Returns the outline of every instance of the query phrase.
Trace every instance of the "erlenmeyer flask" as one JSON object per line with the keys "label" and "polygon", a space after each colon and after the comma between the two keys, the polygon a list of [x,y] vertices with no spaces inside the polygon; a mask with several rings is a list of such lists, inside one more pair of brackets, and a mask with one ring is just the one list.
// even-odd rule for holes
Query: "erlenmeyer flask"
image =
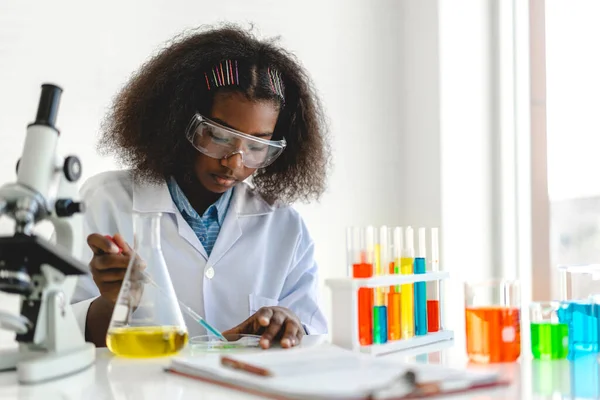
{"label": "erlenmeyer flask", "polygon": [[188,334],[160,246],[160,227],[161,213],[145,213],[143,214],[134,214],[134,252],[129,263],[112,316],[107,335],[107,346],[114,354],[127,357],[156,357],[174,355],[187,344]]}

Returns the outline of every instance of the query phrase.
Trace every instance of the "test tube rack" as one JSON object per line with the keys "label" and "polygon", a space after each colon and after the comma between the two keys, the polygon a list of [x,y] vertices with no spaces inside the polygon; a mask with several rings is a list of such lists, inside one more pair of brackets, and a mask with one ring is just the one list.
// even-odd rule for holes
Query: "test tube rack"
{"label": "test tube rack", "polygon": [[327,279],[325,283],[330,289],[332,296],[332,309],[331,338],[332,344],[354,351],[370,354],[375,356],[410,350],[426,346],[435,345],[441,348],[454,343],[454,331],[444,330],[445,326],[442,307],[440,307],[440,331],[432,332],[425,335],[368,345],[360,345],[358,328],[358,289],[363,288],[378,288],[420,282],[439,281],[439,298],[441,302],[443,286],[440,282],[449,278],[449,272],[439,272],[427,272],[423,274],[401,275],[385,275],[368,278],[356,278],[348,277]]}

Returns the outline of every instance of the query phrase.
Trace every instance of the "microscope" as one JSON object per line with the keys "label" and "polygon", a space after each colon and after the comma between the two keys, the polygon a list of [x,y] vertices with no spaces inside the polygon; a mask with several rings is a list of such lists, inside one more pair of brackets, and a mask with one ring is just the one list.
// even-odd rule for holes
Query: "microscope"
{"label": "microscope", "polygon": [[[79,260],[82,249],[83,204],[77,201],[78,191],[76,183],[81,176],[81,163],[77,157],[71,156],[64,158],[57,157],[57,145],[60,133],[55,125],[62,89],[52,84],[43,84],[35,121],[28,125],[22,155],[17,164],[17,181],[0,187],[0,217],[5,216],[14,220],[14,235],[0,238],[0,291],[20,296],[20,316],[0,312],[0,328],[15,330],[18,349],[0,351],[0,371],[16,369],[19,383],[30,384],[56,379],[84,370],[95,362],[95,346],[85,341],[70,305],[78,276],[88,272],[88,267]],[[43,220],[50,221],[55,229],[56,244],[34,234],[34,227]]]}

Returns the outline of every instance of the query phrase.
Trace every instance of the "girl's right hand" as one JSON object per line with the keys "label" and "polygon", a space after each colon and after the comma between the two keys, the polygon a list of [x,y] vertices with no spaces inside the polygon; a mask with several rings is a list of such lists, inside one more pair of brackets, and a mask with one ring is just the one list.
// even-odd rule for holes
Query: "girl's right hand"
{"label": "girl's right hand", "polygon": [[116,302],[130,259],[132,251],[121,235],[116,234],[112,240],[100,234],[95,233],[88,236],[87,241],[89,246],[94,254],[90,262],[90,266],[93,279],[100,292],[101,296],[112,304]]}

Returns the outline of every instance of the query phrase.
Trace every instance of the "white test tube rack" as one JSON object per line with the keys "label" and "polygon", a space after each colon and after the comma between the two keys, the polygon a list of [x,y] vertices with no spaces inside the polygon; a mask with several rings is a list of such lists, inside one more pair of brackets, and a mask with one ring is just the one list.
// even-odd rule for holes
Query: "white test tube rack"
{"label": "white test tube rack", "polygon": [[[332,295],[332,308],[331,339],[333,344],[351,350],[374,355],[382,355],[397,352],[410,350],[426,346],[435,345],[440,348],[452,346],[454,339],[453,331],[443,329],[445,325],[441,303],[443,288],[442,281],[449,278],[449,272],[427,272],[423,274],[399,275],[385,275],[368,278],[356,278],[348,277],[327,279],[325,283],[330,288]],[[438,281],[440,308],[439,312],[440,320],[440,330],[423,335],[405,339],[401,339],[379,344],[361,345],[359,339],[358,308],[358,289],[363,288],[374,288],[421,282],[431,282]]]}

